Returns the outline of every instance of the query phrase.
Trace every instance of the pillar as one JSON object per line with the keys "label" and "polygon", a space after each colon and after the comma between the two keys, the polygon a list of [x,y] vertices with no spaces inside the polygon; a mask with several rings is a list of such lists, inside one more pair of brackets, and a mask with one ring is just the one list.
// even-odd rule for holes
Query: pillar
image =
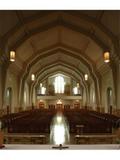
{"label": "pillar", "polygon": [[2,68],[0,64],[0,109],[2,109],[3,100],[2,97],[2,74],[1,71],[2,73]]}
{"label": "pillar", "polygon": [[117,77],[118,75],[117,82],[117,95],[116,93],[117,99],[117,104],[116,102],[117,106],[117,107],[115,108],[120,109],[120,64],[118,64],[117,67]]}

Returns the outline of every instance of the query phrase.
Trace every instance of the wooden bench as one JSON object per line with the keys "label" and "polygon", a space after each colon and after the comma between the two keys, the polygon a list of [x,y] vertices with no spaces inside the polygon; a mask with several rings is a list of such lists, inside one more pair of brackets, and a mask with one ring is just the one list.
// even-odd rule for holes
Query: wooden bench
{"label": "wooden bench", "polygon": [[112,135],[108,134],[110,135],[75,135],[75,143],[78,144],[114,144],[116,141],[117,136],[116,135]]}
{"label": "wooden bench", "polygon": [[4,137],[5,143],[10,144],[8,143],[12,144],[10,143],[15,144],[46,144],[47,140],[46,142],[46,136],[44,135],[37,135],[23,134],[5,134]]}

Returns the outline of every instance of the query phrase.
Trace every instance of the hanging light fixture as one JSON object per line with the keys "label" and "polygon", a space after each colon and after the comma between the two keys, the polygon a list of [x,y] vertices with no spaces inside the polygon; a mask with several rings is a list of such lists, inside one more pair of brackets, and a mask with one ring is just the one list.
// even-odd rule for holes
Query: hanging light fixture
{"label": "hanging light fixture", "polygon": [[88,79],[88,74],[86,74],[84,76],[86,82]]}
{"label": "hanging light fixture", "polygon": [[35,81],[35,75],[33,73],[31,76],[31,80],[34,81]]}
{"label": "hanging light fixture", "polygon": [[10,61],[13,62],[15,61],[15,51],[11,50],[13,51],[10,51]]}
{"label": "hanging light fixture", "polygon": [[106,63],[110,62],[110,53],[111,52],[107,51],[105,52],[104,53],[104,62]]}

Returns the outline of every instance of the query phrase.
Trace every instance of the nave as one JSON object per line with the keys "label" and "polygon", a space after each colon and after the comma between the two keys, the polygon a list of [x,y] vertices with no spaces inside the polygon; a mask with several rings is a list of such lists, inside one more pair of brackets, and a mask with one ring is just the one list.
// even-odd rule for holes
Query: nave
{"label": "nave", "polygon": [[[65,143],[66,137],[65,133],[63,136],[64,139],[62,143],[65,144],[70,144],[68,145],[74,144],[78,145],[79,144],[116,144],[118,143],[119,133],[119,125],[120,127],[119,117],[113,115],[100,113],[94,111],[90,111],[86,109],[62,109],[57,110],[53,109],[34,109],[32,110],[14,114],[6,115],[1,118],[1,120],[4,130],[4,143],[7,144],[51,144],[50,139],[51,129],[51,124],[53,125],[53,129],[56,124],[56,119],[52,124],[53,119],[57,114],[58,124],[59,124],[62,116],[66,117],[69,135],[70,135],[70,140],[66,142]],[[56,138],[57,138],[52,144],[60,144],[60,142],[58,143],[57,142],[62,136],[61,128],[55,133],[59,135]],[[53,139],[56,139],[54,134]],[[66,123],[65,121],[62,123]]]}
{"label": "nave", "polygon": [[0,146],[13,144],[46,145],[56,145],[67,144],[71,145],[100,144],[120,144],[120,58],[120,32],[119,28],[120,22],[120,11],[95,10],[91,11],[83,10],[78,11],[66,10],[51,11],[33,10],[1,10],[0,13],[0,95]]}

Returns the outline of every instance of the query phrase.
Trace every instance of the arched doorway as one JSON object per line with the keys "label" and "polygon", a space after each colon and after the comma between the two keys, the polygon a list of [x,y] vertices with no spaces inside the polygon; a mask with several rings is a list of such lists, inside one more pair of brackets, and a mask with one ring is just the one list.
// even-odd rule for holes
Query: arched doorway
{"label": "arched doorway", "polygon": [[12,108],[12,88],[10,87],[8,87],[6,91],[6,100],[7,112],[8,114],[11,113],[11,108],[12,110],[11,106]]}
{"label": "arched doorway", "polygon": [[113,100],[113,92],[111,87],[108,87],[107,90],[107,109],[108,113],[111,113],[112,112]]}

